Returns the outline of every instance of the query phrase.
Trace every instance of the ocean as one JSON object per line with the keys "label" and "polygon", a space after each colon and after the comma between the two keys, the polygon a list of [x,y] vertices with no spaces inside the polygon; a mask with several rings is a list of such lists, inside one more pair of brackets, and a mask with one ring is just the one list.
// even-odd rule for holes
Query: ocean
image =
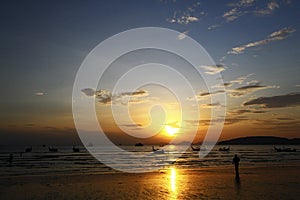
{"label": "ocean", "polygon": [[[26,147],[22,146],[0,146],[0,159],[1,177],[8,176],[55,174],[88,174],[111,173],[118,173],[118,170],[115,170],[103,164],[92,156],[83,146],[79,147],[80,152],[73,152],[72,146],[57,146],[59,152],[49,152],[48,147],[38,146],[32,146],[32,152],[24,153]],[[216,145],[210,153],[205,158],[199,158],[198,153],[189,149],[181,155],[176,150],[176,146],[173,151],[168,151],[163,154],[154,156],[147,161],[161,169],[165,169],[171,166],[181,169],[195,169],[220,166],[224,167],[228,166],[232,166],[232,159],[234,154],[238,154],[241,160],[240,166],[275,165],[300,165],[300,146],[287,146],[285,147],[296,148],[297,152],[276,152],[273,145],[232,145],[229,152],[223,152],[218,149],[225,146]],[[112,159],[110,164],[113,168],[124,169],[137,168],[137,162],[128,162],[120,164],[113,159],[120,159],[120,156],[114,156],[118,152],[108,151],[102,151],[98,153],[108,156]],[[152,152],[152,146],[145,145],[141,147],[129,146],[120,146],[122,148],[142,156],[146,153],[151,156]],[[149,167],[149,163],[138,163],[138,168],[143,169]],[[13,153],[12,163],[10,165],[9,158],[10,153]],[[93,147],[96,151],[98,147]]]}

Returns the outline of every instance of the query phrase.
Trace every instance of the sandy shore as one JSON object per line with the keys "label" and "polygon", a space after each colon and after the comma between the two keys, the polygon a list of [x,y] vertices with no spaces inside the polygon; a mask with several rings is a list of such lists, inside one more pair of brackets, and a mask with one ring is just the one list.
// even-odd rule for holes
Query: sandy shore
{"label": "sandy shore", "polygon": [[94,199],[192,199],[297,199],[300,195],[300,176],[299,166],[272,166],[270,167],[241,167],[240,173],[241,177],[240,182],[235,181],[234,177],[233,168],[210,168],[198,170],[182,170],[173,168],[156,172],[139,174],[117,173],[89,175],[70,175],[7,177],[0,178],[0,199]]}

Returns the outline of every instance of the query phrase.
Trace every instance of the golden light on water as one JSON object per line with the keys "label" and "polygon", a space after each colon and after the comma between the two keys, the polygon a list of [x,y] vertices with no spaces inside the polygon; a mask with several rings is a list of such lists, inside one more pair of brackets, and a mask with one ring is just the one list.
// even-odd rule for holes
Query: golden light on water
{"label": "golden light on water", "polygon": [[176,169],[175,168],[171,168],[170,181],[170,186],[172,187],[170,187],[172,191],[172,192],[176,192]]}
{"label": "golden light on water", "polygon": [[174,200],[177,199],[178,190],[177,181],[178,181],[177,178],[177,172],[175,168],[173,166],[171,169],[170,167],[169,182],[170,180],[169,185],[169,190],[171,195],[170,196],[170,200]]}

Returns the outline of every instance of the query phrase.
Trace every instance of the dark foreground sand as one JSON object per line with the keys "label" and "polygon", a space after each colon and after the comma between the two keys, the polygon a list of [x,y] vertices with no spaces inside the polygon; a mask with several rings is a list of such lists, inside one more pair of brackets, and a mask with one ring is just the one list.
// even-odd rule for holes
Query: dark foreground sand
{"label": "dark foreground sand", "polygon": [[8,177],[0,178],[0,199],[73,199],[169,199],[167,200],[176,199],[299,199],[300,195],[300,176],[299,166],[271,166],[269,167],[261,167],[241,168],[241,178],[239,183],[235,181],[232,168],[210,168],[198,170],[182,170],[173,168],[166,170],[162,170],[158,172],[138,174],[118,173],[90,175],[69,175]]}

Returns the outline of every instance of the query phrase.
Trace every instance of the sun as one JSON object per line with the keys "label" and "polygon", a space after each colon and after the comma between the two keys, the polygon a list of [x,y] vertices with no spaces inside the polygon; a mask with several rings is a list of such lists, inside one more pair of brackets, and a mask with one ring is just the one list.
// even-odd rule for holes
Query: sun
{"label": "sun", "polygon": [[177,133],[179,128],[173,127],[169,125],[166,125],[165,128],[166,133],[171,136],[172,136]]}

